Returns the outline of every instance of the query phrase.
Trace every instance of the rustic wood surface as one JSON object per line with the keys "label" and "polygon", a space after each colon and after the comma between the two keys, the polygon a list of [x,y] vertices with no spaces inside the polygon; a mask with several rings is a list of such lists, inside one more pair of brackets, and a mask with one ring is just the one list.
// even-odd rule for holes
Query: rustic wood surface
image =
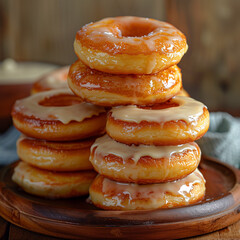
{"label": "rustic wood surface", "polygon": [[[32,239],[37,240],[62,240],[61,238],[57,238],[44,235],[32,232],[16,226],[12,224],[9,223],[2,218],[0,216],[0,239],[3,240],[28,240]],[[191,240],[235,240],[240,239],[240,221],[238,221],[238,222],[218,231],[211,233],[191,238],[186,238],[184,239]]]}
{"label": "rustic wood surface", "polygon": [[189,50],[180,63],[183,75],[183,84],[193,97],[202,101],[211,109],[240,110],[239,92],[240,86],[240,69],[239,65],[240,53],[240,13],[240,1],[236,0],[125,0],[89,0],[85,1],[73,0],[34,0],[0,0],[0,60],[11,57],[17,60],[50,62],[64,65],[72,63],[76,58],[73,49],[73,41],[77,30],[85,24],[108,16],[132,15],[155,18],[168,21],[180,29],[187,35]]}
{"label": "rustic wood surface", "polygon": [[[48,235],[59,237],[79,239],[83,239],[87,237],[94,238],[110,239],[114,237],[121,239],[128,237],[140,239],[161,239],[191,236],[213,231],[227,226],[239,220],[240,188],[239,184],[240,180],[239,171],[209,158],[204,158],[200,165],[200,169],[203,173],[207,182],[206,198],[199,204],[182,208],[159,210],[145,212],[141,211],[130,212],[106,211],[98,210],[94,206],[87,204],[83,198],[64,200],[48,200],[32,196],[21,191],[11,180],[11,174],[13,166],[2,169],[0,179],[0,211],[2,216],[9,221],[25,228]],[[18,236],[22,235],[22,239],[30,234],[29,232],[10,225],[9,232],[9,236],[15,239],[16,230],[20,232]]]}

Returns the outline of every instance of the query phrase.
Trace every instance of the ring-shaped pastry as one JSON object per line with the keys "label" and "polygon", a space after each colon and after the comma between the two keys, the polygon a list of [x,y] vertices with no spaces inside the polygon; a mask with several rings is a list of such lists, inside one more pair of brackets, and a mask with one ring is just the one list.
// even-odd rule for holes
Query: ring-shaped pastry
{"label": "ring-shaped pastry", "polygon": [[26,163],[21,161],[17,165],[14,169],[14,172],[12,176],[12,180],[16,183],[26,192],[35,195],[48,198],[68,198],[80,196],[88,194],[89,187],[96,175],[96,172],[89,170],[89,171],[67,172],[53,172],[40,169],[32,166]]}
{"label": "ring-shaped pastry", "polygon": [[91,68],[104,72],[116,74],[152,74],[168,68],[178,63],[188,48],[185,36],[180,31],[170,24],[149,18],[122,16],[124,17],[107,18],[97,22],[88,24],[77,32],[74,44],[75,53],[83,62]]}
{"label": "ring-shaped pastry", "polygon": [[193,173],[182,179],[174,182],[154,184],[139,185],[132,183],[122,183],[116,182],[99,175],[95,178],[90,187],[89,191],[91,199],[94,205],[100,208],[110,210],[147,210],[165,208],[180,207],[198,202],[204,197],[205,191],[205,181],[201,173],[196,169]]}
{"label": "ring-shaped pastry", "polygon": [[136,146],[131,144],[131,146],[117,142],[109,137],[110,136],[106,135],[97,139],[91,148],[90,161],[97,172],[102,175],[110,179],[121,182],[129,182],[141,184],[158,183],[172,181],[186,177],[196,169],[199,163],[201,155],[200,149],[195,142],[174,146],[165,146],[143,145]]}
{"label": "ring-shaped pastry", "polygon": [[70,171],[89,170],[93,168],[89,160],[90,150],[91,145],[94,143],[94,139],[89,139],[78,141],[59,142],[55,142],[37,139],[31,138],[25,136],[21,136],[17,142],[17,151],[18,155],[21,160],[41,169],[49,170],[54,171],[60,171],[65,172]]}
{"label": "ring-shaped pastry", "polygon": [[30,137],[47,140],[56,141],[61,141],[78,140],[92,136],[97,136],[105,129],[106,117],[105,108],[88,103],[84,103],[80,98],[76,96],[68,89],[61,89],[59,90],[53,90],[39,93],[23,99],[19,100],[14,104],[12,112],[13,122],[16,128],[24,134]]}
{"label": "ring-shaped pastry", "polygon": [[162,104],[158,104],[151,107],[138,107],[134,105],[114,107],[109,113],[107,120],[106,130],[109,136],[118,141],[123,143],[130,144],[169,145],[177,145],[195,141],[204,135],[207,131],[209,127],[209,113],[206,106],[205,106],[200,102],[188,97],[176,96]]}
{"label": "ring-shaped pastry", "polygon": [[128,75],[124,74],[118,75],[106,73],[91,69],[84,64],[79,60],[70,66],[68,78],[68,83],[71,90],[85,101],[104,106],[111,106],[135,104],[138,105],[151,105],[151,104],[164,102],[171,98],[179,92],[182,86],[182,82],[180,69],[176,65],[155,74],[147,75],[134,75],[130,74]]}
{"label": "ring-shaped pastry", "polygon": [[33,84],[32,91],[31,89],[31,94],[34,94],[39,92],[52,90],[57,89],[61,89],[68,88],[67,79],[69,68],[69,66],[65,66],[56,70],[45,75]]}
{"label": "ring-shaped pastry", "polygon": [[175,95],[177,96],[181,96],[190,97],[189,93],[183,88],[179,89],[181,90]]}

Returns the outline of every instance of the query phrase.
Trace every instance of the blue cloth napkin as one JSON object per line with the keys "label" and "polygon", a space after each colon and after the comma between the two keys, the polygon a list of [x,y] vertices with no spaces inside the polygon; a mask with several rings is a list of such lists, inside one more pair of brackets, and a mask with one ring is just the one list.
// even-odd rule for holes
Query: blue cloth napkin
{"label": "blue cloth napkin", "polygon": [[16,150],[16,142],[20,135],[20,132],[18,131],[13,127],[11,127],[4,133],[0,135],[0,166],[9,164],[17,160],[18,160],[18,158]]}
{"label": "blue cloth napkin", "polygon": [[197,141],[202,151],[202,154],[214,157],[224,162],[232,165],[240,169],[240,118],[235,118],[230,115],[226,113],[220,112],[215,113],[210,113],[210,126],[208,132],[204,136],[204,137]]}
{"label": "blue cloth napkin", "polygon": [[[210,113],[210,127],[208,132],[204,136],[204,137],[197,141],[202,151],[202,154],[210,156],[217,158],[222,161],[230,164],[236,167],[240,168],[240,118],[235,118],[226,113],[220,112],[218,113]],[[19,159],[16,152],[16,142],[20,134],[13,126],[8,131],[1,135],[0,136],[0,165],[4,165],[9,164]]]}

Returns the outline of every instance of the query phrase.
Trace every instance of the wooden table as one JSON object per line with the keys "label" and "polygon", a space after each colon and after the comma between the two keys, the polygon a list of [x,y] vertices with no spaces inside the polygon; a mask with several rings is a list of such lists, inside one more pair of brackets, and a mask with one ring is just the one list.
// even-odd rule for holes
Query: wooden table
{"label": "wooden table", "polygon": [[[60,240],[60,238],[51,237],[29,231],[16,226],[6,221],[2,218],[0,216],[0,239],[3,240],[27,240],[31,239],[38,240]],[[229,240],[240,239],[240,221],[228,227],[213,233],[191,238],[186,238],[189,240],[226,240],[224,239]]]}

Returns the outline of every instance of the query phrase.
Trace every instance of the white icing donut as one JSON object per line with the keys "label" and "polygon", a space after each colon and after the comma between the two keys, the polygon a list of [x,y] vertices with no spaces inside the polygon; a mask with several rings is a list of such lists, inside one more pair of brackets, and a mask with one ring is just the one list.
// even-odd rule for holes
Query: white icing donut
{"label": "white icing donut", "polygon": [[197,144],[193,142],[185,144],[173,146],[135,145],[127,145],[116,141],[112,139],[107,135],[106,135],[97,139],[91,148],[90,159],[89,159],[96,171],[100,174],[110,179],[121,182],[129,182],[141,184],[157,183],[173,181],[177,179],[180,179],[185,177],[196,169],[199,163],[201,156],[201,151]]}
{"label": "white icing donut", "polygon": [[192,142],[198,139],[204,135],[208,129],[209,125],[209,113],[206,107],[200,102],[188,97],[179,96],[175,96],[167,102],[150,107],[139,107],[134,105],[114,107],[109,113],[108,116],[106,128],[107,134],[114,139],[120,142],[128,144],[165,145],[177,145]]}
{"label": "white icing donut", "polygon": [[15,112],[20,112],[26,116],[33,117],[43,120],[58,120],[64,124],[67,124],[71,121],[75,121],[80,122],[87,118],[94,116],[96,116],[105,111],[103,107],[98,106],[88,103],[83,102],[76,104],[68,106],[43,106],[39,104],[43,100],[59,95],[75,95],[68,89],[61,89],[57,90],[53,90],[39,93],[23,99],[16,101],[14,108]]}
{"label": "white icing donut", "polygon": [[203,108],[207,106],[194,99],[188,97],[180,96],[176,96],[171,99],[172,103],[180,105],[173,108],[159,109],[160,110],[154,109],[147,109],[139,108],[138,106],[134,105],[123,106],[115,107],[111,110],[112,117],[117,120],[121,120],[131,122],[140,123],[141,121],[156,122],[161,122],[174,121],[183,120],[189,123],[196,123],[197,119],[203,114]]}
{"label": "white icing donut", "polygon": [[[91,146],[91,153],[96,147],[94,158],[97,158],[99,154],[103,157],[109,156],[107,155],[112,154],[121,158],[125,161],[129,159],[132,159],[135,163],[136,165],[139,160],[140,159],[145,156],[150,156],[150,157],[155,159],[166,158],[171,158],[171,156],[175,154],[179,154],[185,151],[189,150],[194,151],[192,150],[197,150],[197,145],[194,145],[190,143],[172,146],[165,146],[143,145],[129,145],[125,144],[115,141],[107,135],[103,135],[105,136],[96,139],[95,143]],[[92,159],[93,162],[95,159]]]}
{"label": "white icing donut", "polygon": [[193,185],[198,182],[205,181],[204,177],[197,168],[193,173],[182,179],[178,180],[174,182],[155,184],[147,184],[141,185],[130,183],[124,183],[116,182],[106,178],[105,177],[103,181],[102,192],[106,196],[113,191],[117,193],[123,192],[124,194],[129,196],[129,199],[133,199],[137,197],[141,199],[148,198],[156,199],[163,198],[164,193],[169,193],[173,195],[177,195],[179,194],[183,196],[188,203],[189,197],[188,195],[191,191],[193,189]]}
{"label": "white icing donut", "polygon": [[110,180],[100,175],[98,175],[92,183],[89,190],[92,202],[98,207],[111,210],[146,210],[164,208],[180,207],[198,202],[204,197],[205,191],[205,180],[201,173],[197,169],[193,173],[182,179],[174,182],[155,184],[140,185],[131,183],[122,183]]}

